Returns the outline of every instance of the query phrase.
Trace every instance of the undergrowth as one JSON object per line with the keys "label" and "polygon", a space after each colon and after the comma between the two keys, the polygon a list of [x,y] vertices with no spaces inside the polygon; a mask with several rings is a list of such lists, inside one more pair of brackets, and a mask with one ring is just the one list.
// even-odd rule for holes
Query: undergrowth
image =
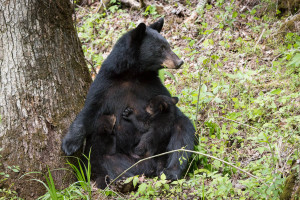
{"label": "undergrowth", "polygon": [[[194,154],[190,160],[189,169],[183,179],[172,182],[167,181],[164,175],[151,179],[135,178],[137,191],[126,194],[121,194],[116,191],[98,191],[99,195],[109,198],[143,199],[148,198],[169,198],[186,199],[190,198],[223,199],[278,199],[293,161],[299,159],[300,121],[300,113],[299,106],[300,94],[299,90],[300,40],[299,34],[293,32],[277,33],[281,22],[272,12],[263,13],[264,7],[269,5],[270,1],[262,1],[262,5],[258,4],[242,11],[241,6],[234,1],[216,0],[213,5],[206,5],[204,14],[196,20],[186,21],[174,14],[167,13],[165,26],[162,34],[169,40],[175,52],[181,57],[185,59],[185,63],[181,70],[165,70],[159,74],[172,95],[180,98],[179,107],[194,123],[197,130],[195,151],[210,155],[221,159],[255,175],[251,177],[237,169],[219,160],[202,155]],[[77,26],[78,34],[83,44],[83,49],[93,77],[110,51],[113,45],[122,34],[135,27],[140,19],[148,24],[160,15],[153,5],[144,12],[129,11],[121,8],[119,4],[113,4],[105,14],[93,13],[93,7],[77,9]],[[186,1],[187,13],[196,10],[191,5],[196,3],[192,1]],[[80,198],[86,198],[91,196],[90,190],[85,190],[87,194]],[[79,184],[73,184],[66,191],[75,187]],[[180,8],[177,2],[173,7]]]}
{"label": "undergrowth", "polygon": [[[28,181],[36,181],[43,185],[47,191],[45,194],[38,198],[38,200],[56,200],[67,199],[65,200],[74,199],[82,199],[87,200],[92,199],[92,193],[93,187],[90,181],[91,175],[90,155],[89,157],[84,155],[84,159],[88,160],[85,162],[79,158],[75,157],[78,162],[74,164],[67,160],[67,164],[72,170],[78,181],[74,183],[68,187],[62,190],[57,189],[52,174],[53,170],[48,169],[47,173],[43,174],[40,172],[31,172],[24,174],[21,178],[26,178],[31,176],[32,178]],[[42,174],[45,180],[34,178],[34,174]],[[70,170],[68,169],[55,169],[58,170]]]}

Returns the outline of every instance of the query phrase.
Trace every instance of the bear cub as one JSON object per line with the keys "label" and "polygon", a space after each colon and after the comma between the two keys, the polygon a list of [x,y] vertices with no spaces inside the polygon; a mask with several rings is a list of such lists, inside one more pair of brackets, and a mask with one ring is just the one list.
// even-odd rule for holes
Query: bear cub
{"label": "bear cub", "polygon": [[[107,187],[111,180],[115,178],[131,166],[137,161],[136,159],[126,155],[116,152],[116,137],[115,133],[116,117],[115,115],[103,115],[98,118],[95,133],[87,137],[86,145],[83,158],[90,157],[91,173],[91,179],[95,181],[98,188],[103,189]],[[149,160],[138,165],[138,168],[134,168],[126,172],[122,177],[128,177],[133,176],[137,174],[144,174],[147,176],[153,176],[155,172],[154,160]],[[85,161],[85,166],[88,166],[88,159],[82,159]]]}
{"label": "bear cub", "polygon": [[171,130],[174,126],[176,115],[176,105],[178,102],[178,97],[170,97],[163,95],[157,95],[149,100],[148,104],[144,110],[138,114],[131,108],[126,108],[123,113],[123,118],[133,123],[133,125],[143,134],[139,142],[135,148],[132,156],[138,158],[143,157],[147,157],[151,156],[155,154],[162,153],[166,146],[167,146],[171,136]]}
{"label": "bear cub", "polygon": [[[99,155],[110,154],[114,154],[116,150],[116,137],[113,130],[116,122],[116,118],[115,115],[103,115],[98,118],[97,123],[96,130],[95,134],[92,135],[88,137],[86,142],[87,146],[85,148],[85,155],[89,155],[89,152],[92,147],[93,149],[91,152],[91,156],[90,160],[93,161],[97,161],[99,156]],[[102,144],[102,143],[106,145],[99,145],[97,144]]]}

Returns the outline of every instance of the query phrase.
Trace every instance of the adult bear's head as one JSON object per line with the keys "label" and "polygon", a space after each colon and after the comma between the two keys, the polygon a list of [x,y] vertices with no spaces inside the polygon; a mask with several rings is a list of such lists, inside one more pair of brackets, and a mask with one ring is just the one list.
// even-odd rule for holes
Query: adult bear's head
{"label": "adult bear's head", "polygon": [[[140,47],[140,61],[142,61],[142,64],[146,64],[145,67],[150,70],[156,70],[161,68],[166,67],[170,69],[177,69],[183,64],[183,60],[182,60],[172,51],[169,43],[160,33],[162,29],[164,23],[164,19],[162,18],[148,27],[147,26],[145,32],[141,31],[140,34],[144,34]],[[145,26],[141,23],[136,29],[140,26]]]}
{"label": "adult bear's head", "polygon": [[130,73],[135,73],[133,72],[141,73],[149,71],[157,71],[162,68],[176,69],[180,67],[184,62],[172,51],[168,42],[160,33],[162,29],[164,22],[164,18],[159,19],[159,20],[147,27],[144,23],[140,23],[136,28],[128,32],[121,37],[115,45],[110,55],[103,64],[102,68],[109,68],[109,71],[119,74],[130,70]]}

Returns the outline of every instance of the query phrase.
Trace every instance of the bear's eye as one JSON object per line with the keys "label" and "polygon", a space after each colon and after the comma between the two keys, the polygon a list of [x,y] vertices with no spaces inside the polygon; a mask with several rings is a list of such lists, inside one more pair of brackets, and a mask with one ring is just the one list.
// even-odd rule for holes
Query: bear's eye
{"label": "bear's eye", "polygon": [[166,50],[166,46],[162,45],[164,46],[162,46],[159,48],[163,51]]}

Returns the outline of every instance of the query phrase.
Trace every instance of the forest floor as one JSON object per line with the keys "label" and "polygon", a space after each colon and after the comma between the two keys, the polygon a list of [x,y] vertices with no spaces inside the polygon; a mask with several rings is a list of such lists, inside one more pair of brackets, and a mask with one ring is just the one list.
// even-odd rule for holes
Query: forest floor
{"label": "forest floor", "polygon": [[[131,9],[116,2],[108,6],[106,12],[98,13],[100,2],[87,6],[77,6],[76,11],[76,26],[83,45],[83,49],[93,77],[95,76],[102,63],[119,37],[142,22],[149,24],[161,17],[166,18],[162,34],[170,43],[175,53],[186,62],[180,70],[163,70],[161,78],[173,96],[180,97],[179,107],[194,123],[197,129],[195,151],[213,156],[219,159],[196,154],[191,157],[188,171],[182,179],[171,183],[162,177],[151,179],[139,176],[132,179],[139,183],[134,192],[122,193],[114,187],[105,191],[93,189],[94,198],[132,199],[141,198],[165,199],[169,198],[190,199],[278,199],[283,190],[285,181],[294,163],[299,160],[300,88],[299,68],[300,62],[299,12],[292,14],[292,10],[281,8],[277,5],[268,1],[233,1],[215,0],[206,5],[203,11],[196,6],[198,1],[150,1],[145,11]],[[250,176],[237,168],[242,169],[252,174]],[[222,161],[228,162],[237,167],[230,166]]]}

